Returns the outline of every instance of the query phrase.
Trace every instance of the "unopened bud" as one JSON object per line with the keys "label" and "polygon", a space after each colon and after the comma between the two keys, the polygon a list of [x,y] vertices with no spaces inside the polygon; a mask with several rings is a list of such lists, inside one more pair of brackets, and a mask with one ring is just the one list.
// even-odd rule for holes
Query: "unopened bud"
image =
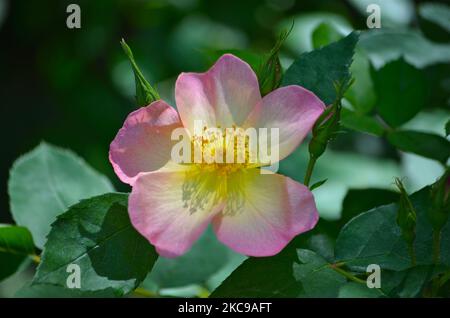
{"label": "unopened bud", "polygon": [[268,54],[264,56],[262,60],[259,68],[257,72],[261,92],[263,96],[278,88],[281,82],[282,74],[282,69],[279,57],[279,51],[284,42],[289,35],[293,27],[293,24],[290,30],[281,32],[274,46]]}
{"label": "unopened bud", "polygon": [[134,56],[131,49],[127,44],[122,38],[121,45],[131,64],[133,72],[135,76],[136,101],[139,106],[145,106],[150,104],[155,101],[160,99],[159,95],[155,88],[153,88],[150,84],[145,78],[143,74],[135,61]]}
{"label": "unopened bud", "polygon": [[397,219],[397,223],[401,230],[403,237],[408,244],[413,244],[416,235],[415,231],[416,225],[416,212],[404,187],[400,179],[396,178],[395,182],[400,192],[400,198],[398,206]]}
{"label": "unopened bud", "polygon": [[353,84],[354,80],[350,78],[346,78],[341,81],[335,82],[334,84],[336,92],[336,98],[333,104],[327,108],[317,120],[312,130],[313,137],[309,144],[309,149],[310,157],[317,159],[323,154],[326,149],[328,142],[337,134],[340,127],[340,119],[342,106],[341,103],[343,96],[350,86]]}
{"label": "unopened bud", "polygon": [[340,104],[336,103],[328,107],[316,122],[313,128],[312,133],[312,138],[309,144],[309,152],[312,158],[319,158],[323,154],[326,149],[328,143],[335,135],[339,129],[340,113],[341,108]]}
{"label": "unopened bud", "polygon": [[444,227],[448,220],[450,215],[450,202],[449,198],[450,186],[450,169],[448,169],[444,174],[437,182],[432,185],[430,193],[431,199],[431,204],[428,210],[428,218],[431,223],[434,230],[439,231]]}

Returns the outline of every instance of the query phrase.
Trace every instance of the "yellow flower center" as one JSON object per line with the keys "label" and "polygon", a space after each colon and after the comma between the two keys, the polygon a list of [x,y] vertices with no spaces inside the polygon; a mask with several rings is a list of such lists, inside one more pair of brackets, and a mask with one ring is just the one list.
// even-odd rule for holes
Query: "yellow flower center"
{"label": "yellow flower center", "polygon": [[214,171],[220,175],[227,175],[245,169],[257,167],[257,151],[256,137],[251,136],[244,129],[235,127],[224,129],[219,127],[214,129],[209,129],[205,126],[202,134],[193,136],[191,143],[191,160],[202,170],[211,172]]}

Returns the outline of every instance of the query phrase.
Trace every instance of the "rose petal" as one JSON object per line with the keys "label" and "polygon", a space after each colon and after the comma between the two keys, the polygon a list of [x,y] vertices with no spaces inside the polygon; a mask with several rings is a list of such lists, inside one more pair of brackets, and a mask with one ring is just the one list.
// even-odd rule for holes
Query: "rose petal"
{"label": "rose petal", "polygon": [[237,252],[251,256],[272,256],[279,252],[297,235],[313,228],[319,219],[313,196],[309,189],[287,177],[276,174],[260,174],[257,169],[234,175],[229,183],[229,191],[226,205],[221,213],[216,216],[213,220],[214,229],[219,240]]}
{"label": "rose petal", "polygon": [[[278,156],[280,160],[288,156],[302,141],[312,128],[315,122],[325,109],[325,105],[318,97],[308,90],[299,86],[293,85],[280,88],[266,95],[250,114],[244,126],[258,128],[268,128],[268,140],[270,143],[271,133],[271,128],[277,128],[279,133]],[[277,149],[271,145],[273,149]]]}
{"label": "rose petal", "polygon": [[250,112],[261,99],[257,78],[250,66],[245,62],[230,54],[225,54],[205,73],[182,73],[178,78],[176,83],[175,92],[177,107],[184,125],[193,134],[194,120],[202,120],[205,125],[209,127],[215,127],[230,128],[234,125],[240,126],[245,120]]}
{"label": "rose petal", "polygon": [[140,174],[133,187],[129,200],[129,212],[131,221],[134,227],[155,246],[160,255],[167,257],[174,257],[182,255],[189,250],[192,245],[199,237],[206,228],[212,217],[223,208],[223,202],[219,196],[220,179],[206,173],[200,173],[194,168],[186,167],[184,171],[166,172],[153,172]]}
{"label": "rose petal", "polygon": [[156,170],[164,166],[170,160],[172,145],[175,143],[171,141],[172,131],[182,125],[176,110],[162,100],[154,102],[148,106],[140,108],[129,115],[110,146],[109,158],[118,177],[124,182],[132,185],[139,172],[148,172]]}

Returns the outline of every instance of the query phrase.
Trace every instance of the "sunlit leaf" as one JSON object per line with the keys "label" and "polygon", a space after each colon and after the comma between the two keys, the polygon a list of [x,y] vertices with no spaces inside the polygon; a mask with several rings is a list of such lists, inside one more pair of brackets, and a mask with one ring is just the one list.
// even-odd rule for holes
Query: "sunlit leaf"
{"label": "sunlit leaf", "polygon": [[42,248],[46,240],[46,236],[50,230],[50,224],[55,220],[57,215],[61,214],[71,205],[82,199],[108,192],[113,191],[112,185],[105,177],[94,170],[83,160],[71,151],[65,150],[42,142],[38,147],[16,160],[10,172],[8,187],[12,215],[17,224],[28,228],[32,234],[36,246]]}
{"label": "sunlit leaf", "polygon": [[336,28],[329,23],[325,22],[322,22],[315,28],[312,34],[312,38],[313,48],[316,49],[320,48],[329,44],[336,41],[340,40],[343,36]]}
{"label": "sunlit leaf", "polygon": [[294,27],[289,37],[287,38],[286,43],[289,49],[299,54],[310,51],[314,49],[313,42],[313,32],[321,23],[326,23],[336,30],[340,34],[344,36],[348,35],[353,29],[350,23],[343,16],[328,12],[312,12],[310,13],[305,13],[297,15],[293,19],[289,18],[283,21],[279,29],[288,29],[294,20]]}
{"label": "sunlit leaf", "polygon": [[443,3],[434,3],[422,3],[419,7],[419,13],[421,17],[430,21],[438,25],[445,30],[450,33],[450,6]]}
{"label": "sunlit leaf", "polygon": [[365,114],[370,112],[374,108],[376,101],[375,89],[371,75],[370,61],[364,52],[358,47],[355,52],[354,59],[350,69],[354,81],[344,96],[348,100],[355,111],[360,114]]}
{"label": "sunlit leaf", "polygon": [[341,123],[343,127],[357,131],[367,133],[376,136],[382,136],[384,133],[384,128],[379,121],[374,118],[367,115],[357,113],[344,108],[341,112]]}
{"label": "sunlit leaf", "polygon": [[403,130],[399,131],[393,131],[388,133],[387,138],[390,143],[399,149],[406,152],[411,152],[427,158],[433,159],[445,164],[450,156],[450,142],[444,137],[434,134],[416,131]]}
{"label": "sunlit leaf", "polygon": [[439,44],[430,41],[417,31],[398,29],[381,28],[363,32],[361,34],[359,45],[366,52],[375,68],[379,68],[391,61],[397,60],[402,57],[410,64],[418,68],[423,68],[430,65],[438,63],[446,63],[450,62],[450,44]]}

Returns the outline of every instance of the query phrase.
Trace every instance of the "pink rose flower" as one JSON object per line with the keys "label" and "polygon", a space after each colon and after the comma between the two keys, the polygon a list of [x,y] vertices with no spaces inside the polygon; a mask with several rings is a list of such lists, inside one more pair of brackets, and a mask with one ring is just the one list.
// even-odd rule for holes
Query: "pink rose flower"
{"label": "pink rose flower", "polygon": [[117,175],[122,181],[131,185],[132,189],[129,199],[129,213],[132,224],[157,250],[160,255],[167,257],[175,257],[186,253],[211,222],[218,239],[236,252],[251,256],[269,256],[277,254],[297,235],[313,228],[319,219],[313,196],[307,187],[287,177],[277,174],[262,174],[258,165],[243,163],[209,164],[205,163],[175,164],[171,158],[171,151],[174,144],[171,135],[174,129],[184,127],[191,137],[195,120],[201,120],[207,127],[278,128],[280,141],[278,146],[279,160],[288,156],[302,141],[325,108],[321,100],[308,90],[296,85],[280,88],[261,98],[257,77],[248,64],[233,55],[225,54],[206,73],[182,73],[176,81],[175,94],[178,112],[162,100],[156,101],[131,113],[110,146],[110,160]]}

